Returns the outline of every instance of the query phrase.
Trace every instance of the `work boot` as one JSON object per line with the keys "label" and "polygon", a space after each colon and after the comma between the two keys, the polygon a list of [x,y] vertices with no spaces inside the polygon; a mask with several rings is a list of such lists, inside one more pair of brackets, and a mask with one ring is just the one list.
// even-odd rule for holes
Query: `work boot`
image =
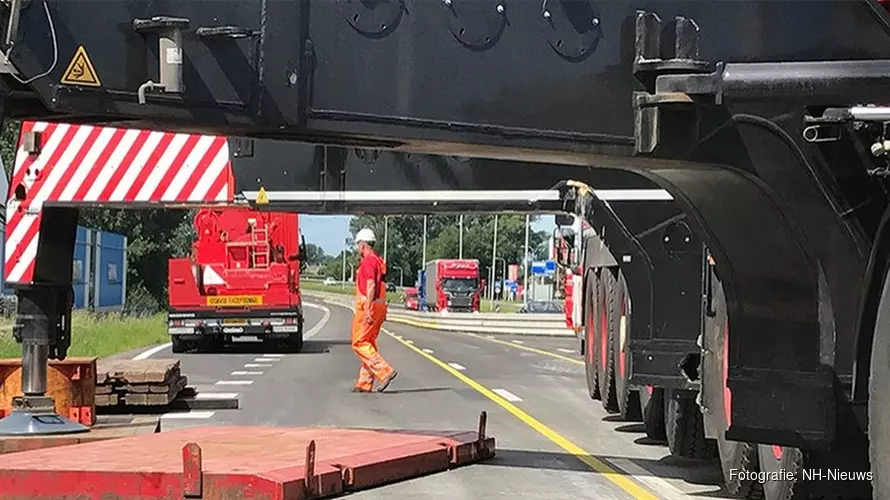
{"label": "work boot", "polygon": [[395,370],[381,382],[377,389],[377,392],[384,392],[392,381],[395,379],[398,374]]}
{"label": "work boot", "polygon": [[370,393],[373,391],[370,389],[366,389],[358,387],[353,387],[351,390],[351,392],[356,393]]}

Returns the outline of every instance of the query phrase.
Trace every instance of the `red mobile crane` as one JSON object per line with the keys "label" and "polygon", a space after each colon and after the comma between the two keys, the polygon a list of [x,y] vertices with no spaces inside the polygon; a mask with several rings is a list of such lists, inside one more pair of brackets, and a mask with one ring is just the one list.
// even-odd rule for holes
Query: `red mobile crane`
{"label": "red mobile crane", "polygon": [[193,220],[196,236],[190,257],[168,259],[169,306],[168,317],[174,352],[182,352],[188,348],[231,341],[233,337],[247,336],[258,337],[267,343],[276,342],[290,351],[300,352],[303,342],[303,316],[299,274],[305,267],[304,254],[305,246],[298,243],[299,234],[298,213],[256,211],[245,208],[202,208],[195,215]]}

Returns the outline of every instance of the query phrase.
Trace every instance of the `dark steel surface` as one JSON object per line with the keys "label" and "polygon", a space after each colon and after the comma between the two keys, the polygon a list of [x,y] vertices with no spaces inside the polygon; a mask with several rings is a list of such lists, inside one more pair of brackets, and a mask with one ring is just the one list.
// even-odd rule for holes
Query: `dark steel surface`
{"label": "dark steel surface", "polygon": [[[571,149],[619,152],[632,143],[631,86],[635,12],[640,8],[652,8],[664,21],[682,15],[699,25],[699,58],[739,63],[799,60],[890,58],[885,21],[873,1],[734,2],[718,8],[702,2],[551,2],[520,0],[501,5],[497,0],[455,0],[449,5],[437,0],[421,0],[375,5],[315,0],[293,2],[234,0],[223,4],[207,0],[161,4],[150,1],[47,1],[57,35],[59,62],[48,76],[28,84],[51,111],[92,119],[151,121],[214,130],[227,135],[338,136],[337,141],[389,137],[396,144],[407,138],[521,145],[540,143]],[[133,32],[132,21],[160,15],[187,18],[191,27],[183,34],[184,90],[182,97],[150,96],[145,106],[136,103],[136,88],[147,79],[157,80],[156,36]],[[40,3],[31,3],[24,11],[20,25],[21,38],[10,57],[26,78],[49,69],[54,55],[48,19]],[[102,88],[77,88],[57,85],[78,45],[85,47],[102,81]],[[201,37],[200,33],[225,27],[255,34],[249,37]],[[788,29],[789,18],[807,29]],[[826,45],[826,39],[845,41]]]}

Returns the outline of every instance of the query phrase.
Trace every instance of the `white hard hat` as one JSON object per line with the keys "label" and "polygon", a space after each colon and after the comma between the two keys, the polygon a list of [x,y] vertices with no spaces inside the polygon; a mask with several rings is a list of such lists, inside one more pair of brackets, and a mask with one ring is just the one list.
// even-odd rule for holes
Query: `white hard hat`
{"label": "white hard hat", "polygon": [[362,228],[357,234],[355,238],[355,242],[375,242],[375,236],[372,230],[368,228]]}

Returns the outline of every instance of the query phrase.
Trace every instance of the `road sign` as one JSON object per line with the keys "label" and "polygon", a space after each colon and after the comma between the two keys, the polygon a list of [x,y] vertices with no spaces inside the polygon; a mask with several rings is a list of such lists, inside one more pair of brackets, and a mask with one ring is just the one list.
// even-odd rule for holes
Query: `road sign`
{"label": "road sign", "polygon": [[556,262],[553,260],[549,260],[545,262],[545,268],[547,273],[550,274],[555,273],[556,269]]}
{"label": "road sign", "polygon": [[537,261],[532,263],[531,268],[531,275],[542,275],[546,273],[546,261]]}

